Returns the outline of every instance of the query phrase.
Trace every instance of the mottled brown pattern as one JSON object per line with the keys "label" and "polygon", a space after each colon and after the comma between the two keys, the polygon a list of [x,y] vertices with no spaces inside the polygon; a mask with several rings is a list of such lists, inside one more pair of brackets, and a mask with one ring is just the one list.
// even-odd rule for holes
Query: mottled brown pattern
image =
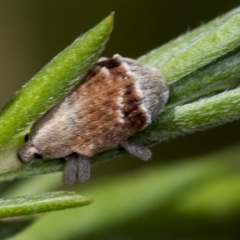
{"label": "mottled brown pattern", "polygon": [[[92,71],[91,74],[91,79],[85,82],[80,86],[76,87],[69,97],[70,101],[70,105],[77,105],[78,100],[84,101],[84,107],[77,110],[77,115],[79,119],[75,134],[70,139],[70,145],[73,151],[81,154],[90,157],[98,153],[114,147],[124,140],[144,127],[146,123],[146,117],[140,106],[142,102],[134,88],[135,79],[127,75],[125,68],[114,60],[110,65],[108,60],[106,65],[102,62],[98,63]],[[119,97],[122,97],[122,108],[119,107]],[[97,66],[101,64],[101,69]],[[121,123],[121,114],[123,118]],[[93,71],[96,74],[93,76]],[[104,66],[108,68],[102,68]]]}

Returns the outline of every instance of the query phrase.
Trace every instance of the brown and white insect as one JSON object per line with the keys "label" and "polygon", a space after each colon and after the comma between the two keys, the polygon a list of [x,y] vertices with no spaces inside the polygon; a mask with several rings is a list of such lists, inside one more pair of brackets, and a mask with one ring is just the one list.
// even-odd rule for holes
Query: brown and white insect
{"label": "brown and white insect", "polygon": [[147,160],[151,158],[151,151],[145,147],[128,140],[129,137],[149,125],[166,103],[169,95],[168,86],[166,82],[159,72],[155,69],[142,67],[138,62],[132,59],[114,55],[113,58],[98,61],[92,68],[81,82],[78,83],[67,95],[48,111],[39,118],[34,124],[26,142],[18,151],[18,156],[23,163],[28,163],[35,158],[65,158],[66,162],[64,168],[63,177],[64,183],[71,184],[77,179],[84,181],[90,177],[90,158],[96,154],[115,147],[120,144],[129,153],[142,159]]}

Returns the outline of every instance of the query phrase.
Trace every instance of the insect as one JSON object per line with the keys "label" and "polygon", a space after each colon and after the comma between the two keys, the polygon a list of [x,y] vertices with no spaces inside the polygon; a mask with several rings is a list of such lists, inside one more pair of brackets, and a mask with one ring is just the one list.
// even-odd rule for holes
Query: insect
{"label": "insect", "polygon": [[94,64],[91,69],[83,79],[64,97],[54,106],[40,117],[33,125],[30,134],[27,135],[25,144],[18,149],[18,158],[24,163],[29,163],[35,158],[39,159],[46,158],[65,158],[65,163],[63,173],[63,181],[67,184],[71,184],[77,179],[84,181],[90,177],[90,158],[96,154],[120,145],[129,153],[143,160],[149,160],[151,157],[151,151],[147,148],[127,139],[137,132],[149,125],[166,103],[169,95],[168,85],[162,75],[156,69],[143,67],[135,60],[115,54],[112,58],[101,60]]}

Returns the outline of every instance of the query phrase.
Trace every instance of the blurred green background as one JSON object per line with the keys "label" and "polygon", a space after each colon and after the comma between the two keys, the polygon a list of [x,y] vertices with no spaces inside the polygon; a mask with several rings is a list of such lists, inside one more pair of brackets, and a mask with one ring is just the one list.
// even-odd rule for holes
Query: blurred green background
{"label": "blurred green background", "polygon": [[[107,206],[111,205],[111,211],[123,216],[115,221],[106,214],[109,218],[108,222],[101,224],[105,214],[101,217],[97,216],[89,209],[93,206],[78,210],[78,214],[87,217],[90,210],[93,219],[97,219],[91,228],[86,224],[81,225],[84,220],[80,221],[76,231],[60,238],[56,229],[52,229],[49,224],[56,219],[65,219],[66,225],[58,228],[67,230],[74,220],[67,216],[72,216],[75,210],[62,211],[44,216],[36,226],[34,239],[123,239],[238,239],[238,225],[240,218],[240,188],[235,187],[223,179],[228,175],[234,183],[238,183],[240,159],[238,162],[239,150],[239,137],[240,125],[239,121],[220,127],[171,140],[153,148],[153,159],[148,164],[126,155],[124,158],[92,166],[92,179],[84,185],[77,184],[70,188],[89,193],[97,200],[93,205],[101,209],[103,203]],[[4,106],[17,90],[57,54],[68,45],[79,35],[95,25],[112,11],[116,11],[115,27],[110,40],[104,52],[104,56],[111,56],[116,53],[129,57],[136,58],[153,49],[202,24],[240,5],[238,0],[196,0],[192,1],[184,0],[175,1],[171,0],[130,0],[113,1],[109,0],[95,1],[91,0],[73,1],[64,1],[30,0],[14,1],[0,1],[0,79],[1,84],[0,93],[0,107]],[[115,187],[119,184],[121,191],[137,181],[142,175],[146,177],[148,172],[165,176],[169,180],[154,179],[148,186],[144,180],[141,185],[155,192],[164,193],[172,187],[181,195],[181,188],[173,184],[181,182],[181,170],[186,177],[202,169],[202,181],[208,182],[211,177],[216,176],[214,168],[224,161],[224,167],[228,165],[227,159],[231,169],[236,169],[230,173],[222,170],[217,173],[217,181],[214,177],[207,186],[214,207],[220,198],[214,197],[212,188],[216,190],[214,183],[219,184],[217,188],[223,195],[234,194],[234,201],[229,201],[228,208],[220,207],[214,210],[209,207],[206,211],[214,214],[205,214],[201,211],[191,211],[191,206],[186,204],[177,216],[175,211],[179,201],[184,204],[184,196],[172,195],[171,201],[152,205],[143,210],[141,203],[139,212],[127,217],[129,212],[124,207],[120,212],[119,203],[128,197],[120,195]],[[23,194],[62,188],[60,173],[33,178],[17,182],[5,195]],[[201,189],[195,193],[191,192],[191,196],[199,195],[200,200],[205,193],[201,196]],[[203,168],[207,163],[214,161],[214,166]],[[193,184],[193,191],[196,186],[189,176],[188,182]],[[108,186],[109,182],[117,183],[112,188]],[[141,199],[145,202],[146,193],[143,192]],[[44,235],[40,234],[45,225],[50,229],[44,229]],[[136,191],[139,189],[130,188],[129,193]],[[132,206],[137,208],[138,206],[133,199]],[[204,178],[204,172],[209,173],[208,178]],[[100,191],[102,187],[108,194]],[[210,204],[207,200],[206,205]]]}

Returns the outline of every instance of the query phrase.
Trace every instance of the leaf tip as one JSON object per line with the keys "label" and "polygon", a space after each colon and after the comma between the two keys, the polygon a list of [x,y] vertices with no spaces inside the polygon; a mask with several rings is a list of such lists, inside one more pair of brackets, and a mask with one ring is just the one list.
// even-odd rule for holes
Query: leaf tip
{"label": "leaf tip", "polygon": [[114,19],[115,15],[115,11],[112,11],[109,16],[110,18]]}
{"label": "leaf tip", "polygon": [[112,25],[113,25],[115,15],[115,11],[113,11],[103,20],[105,21]]}

